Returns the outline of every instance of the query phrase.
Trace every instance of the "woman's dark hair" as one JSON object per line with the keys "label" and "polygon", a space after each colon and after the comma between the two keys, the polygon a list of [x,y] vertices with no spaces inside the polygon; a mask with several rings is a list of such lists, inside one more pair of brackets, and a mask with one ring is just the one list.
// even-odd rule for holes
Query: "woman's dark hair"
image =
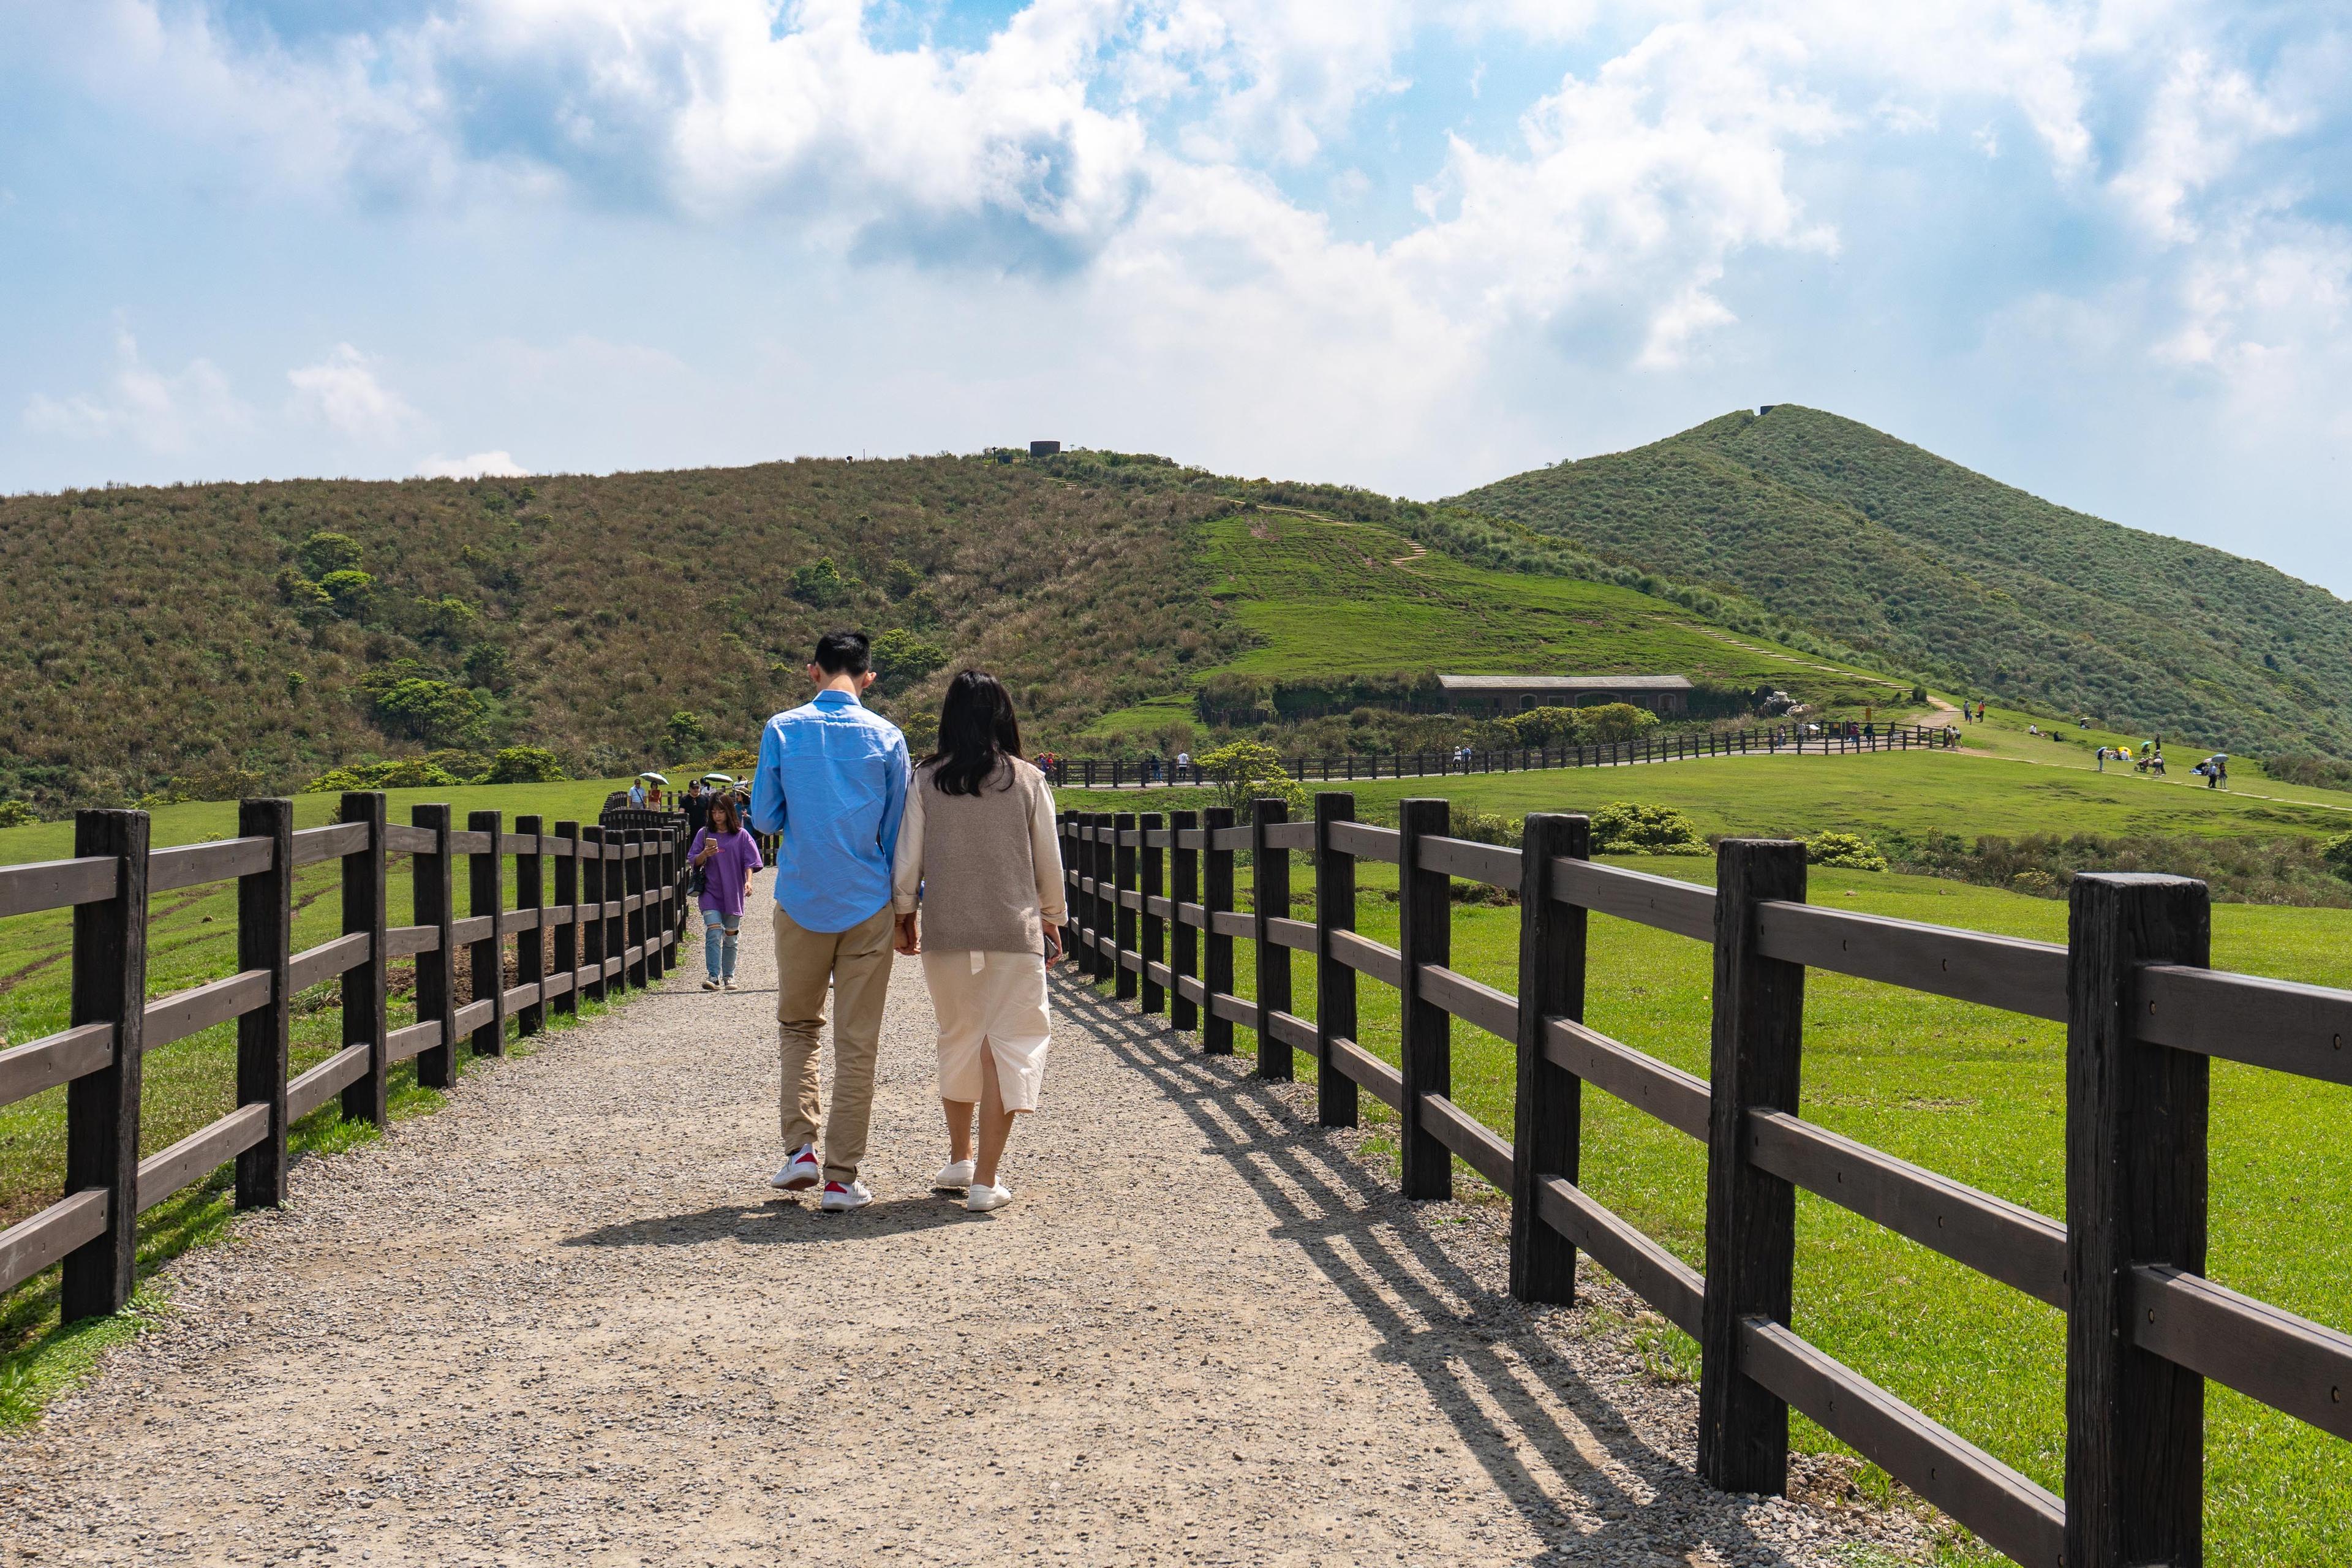
{"label": "woman's dark hair", "polygon": [[[947,689],[940,714],[937,748],[924,763],[934,768],[933,784],[947,795],[977,795],[1007,759],[1021,756],[1023,747],[1013,706],[1002,682],[985,671],[967,668],[956,674]],[[1011,788],[1013,775],[1007,767],[1000,788]]]}
{"label": "woman's dark hair", "polygon": [[727,816],[730,825],[726,831],[730,835],[742,830],[741,816],[732,797],[722,795],[714,795],[709,808],[709,815],[706,819],[706,830],[715,837],[719,835],[716,819],[722,811]]}

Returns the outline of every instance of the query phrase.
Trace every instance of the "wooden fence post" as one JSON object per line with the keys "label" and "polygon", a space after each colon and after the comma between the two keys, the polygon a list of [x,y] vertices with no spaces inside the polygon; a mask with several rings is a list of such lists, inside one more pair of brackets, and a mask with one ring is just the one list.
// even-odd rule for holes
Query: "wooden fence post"
{"label": "wooden fence post", "polygon": [[1215,930],[1216,915],[1234,910],[1234,851],[1215,847],[1213,835],[1233,826],[1233,810],[1228,807],[1210,807],[1203,814],[1204,829],[1211,837],[1210,847],[1204,850],[1203,903],[1209,923],[1203,933],[1204,963],[1202,1034],[1204,1055],[1231,1055],[1234,1049],[1233,1021],[1215,1011],[1214,999],[1220,994],[1231,994],[1234,984],[1233,938]]}
{"label": "wooden fence post", "polygon": [[2134,1343],[2133,1267],[2163,1264],[2197,1275],[2207,1267],[2209,1060],[2203,1054],[2137,1043],[2137,970],[2149,963],[2208,966],[2211,923],[2204,883],[2169,876],[2085,873],[2072,880],[2068,947],[2067,1165],[2068,1336],[2065,1561],[2071,1568],[2116,1568],[2142,1563],[2195,1564],[2202,1561],[2204,1385],[2201,1376]]}
{"label": "wooden fence post", "polygon": [[1549,1060],[1545,1050],[1545,1021],[1555,1016],[1581,1022],[1585,1005],[1587,910],[1556,900],[1554,860],[1590,858],[1590,819],[1580,815],[1531,814],[1525,820],[1522,838],[1517,1062],[1511,1224],[1510,1293],[1524,1301],[1568,1304],[1574,1300],[1575,1247],[1539,1217],[1537,1201],[1538,1180],[1556,1175],[1574,1184],[1580,1178],[1581,1080]]}
{"label": "wooden fence post", "polygon": [[361,851],[343,857],[341,865],[341,930],[346,934],[365,932],[370,938],[369,961],[341,976],[341,1044],[346,1047],[364,1043],[370,1047],[367,1074],[341,1091],[341,1114],[346,1120],[369,1121],[380,1129],[388,1123],[388,864],[386,801],[382,792],[350,792],[341,797],[339,820],[366,825],[366,845]]}
{"label": "wooden fence post", "polygon": [[1096,939],[1101,934],[1099,888],[1096,873],[1098,847],[1094,840],[1095,815],[1089,812],[1074,814],[1073,826],[1076,866],[1083,881],[1093,886],[1093,890],[1081,890],[1078,897],[1085,973],[1090,982],[1100,980],[1107,973]]}
{"label": "wooden fence post", "polygon": [[1142,968],[1139,975],[1140,1012],[1149,1016],[1167,1011],[1167,989],[1150,978],[1150,966],[1166,962],[1166,917],[1152,911],[1151,904],[1164,896],[1165,848],[1148,842],[1150,836],[1163,831],[1163,816],[1157,812],[1139,814],[1139,826],[1146,841],[1139,846],[1139,886],[1144,906],[1140,913],[1140,951]]}
{"label": "wooden fence post", "polygon": [[282,797],[243,800],[238,814],[238,837],[269,838],[272,847],[269,868],[237,879],[238,967],[241,972],[266,971],[270,974],[270,1003],[238,1016],[236,1072],[237,1103],[268,1105],[268,1131],[261,1142],[240,1152],[236,1159],[235,1205],[240,1209],[279,1206],[285,1198],[291,1005],[289,966],[292,926],[292,802]]}
{"label": "wooden fence post", "polygon": [[1117,953],[1116,847],[1111,841],[1115,831],[1115,813],[1097,813],[1092,823],[1096,836],[1092,851],[1097,885],[1096,906],[1097,944],[1096,948],[1101,978],[1116,982],[1119,973]]}
{"label": "wooden fence post", "polygon": [[1276,1012],[1290,1013],[1294,1006],[1291,949],[1272,940],[1269,921],[1289,917],[1290,860],[1289,851],[1267,846],[1267,828],[1287,822],[1286,803],[1270,796],[1255,801],[1251,831],[1254,879],[1254,910],[1258,1078],[1286,1082],[1296,1076],[1293,1047],[1276,1039],[1270,1016]]}
{"label": "wooden fence post", "polygon": [[491,1017],[472,1031],[469,1043],[473,1054],[485,1057],[502,1054],[505,1037],[506,1012],[502,936],[504,884],[501,843],[504,816],[496,810],[469,813],[467,830],[488,836],[488,851],[476,851],[468,857],[468,917],[488,916],[489,931],[468,945],[468,973],[473,1000],[491,1003]]}
{"label": "wooden fence post", "polygon": [[514,825],[517,836],[529,841],[530,848],[516,855],[517,912],[528,916],[529,928],[516,932],[517,985],[535,987],[535,997],[514,1014],[518,1037],[535,1036],[543,1028],[544,1014],[544,986],[548,942],[544,858],[540,852],[544,819],[537,815],[517,816]]}
{"label": "wooden fence post", "polygon": [[119,857],[121,868],[114,898],[73,907],[69,1025],[112,1025],[110,1066],[69,1080],[67,1091],[66,1192],[97,1189],[108,1194],[107,1229],[63,1258],[60,1293],[61,1321],[112,1314],[128,1303],[134,1289],[145,994],[149,817],[142,811],[107,809],[76,813],[74,857]]}
{"label": "wooden fence post", "polygon": [[677,948],[687,919],[680,868],[683,847],[678,826],[665,827],[661,835],[662,852],[660,859],[663,894],[660,910],[662,935],[660,945],[659,973],[666,974],[677,967]]}
{"label": "wooden fence post", "polygon": [[1131,907],[1128,900],[1137,892],[1137,848],[1125,839],[1136,830],[1137,817],[1134,813],[1119,813],[1112,819],[1115,837],[1112,852],[1114,894],[1113,913],[1114,948],[1114,996],[1120,1001],[1133,1000],[1139,995],[1139,974],[1125,963],[1126,955],[1138,952],[1138,911]]}
{"label": "wooden fence post", "polygon": [[590,971],[590,978],[581,989],[591,1001],[602,1002],[605,994],[603,963],[606,923],[604,912],[605,849],[602,826],[592,823],[580,828],[579,894],[583,901],[579,918],[580,966]]}
{"label": "wooden fence post", "polygon": [[1345,792],[1322,792],[1315,799],[1316,963],[1318,1060],[1318,1121],[1324,1126],[1355,1127],[1359,1121],[1358,1084],[1337,1066],[1331,1042],[1342,1038],[1353,1041],[1359,1027],[1356,971],[1333,957],[1331,932],[1354,930],[1356,918],[1356,869],[1354,857],[1333,847],[1331,824],[1354,820],[1354,795]]}
{"label": "wooden fence post", "polygon": [[1740,1322],[1751,1317],[1786,1323],[1790,1312],[1794,1248],[1794,1187],[1745,1160],[1743,1132],[1748,1110],[1798,1110],[1805,966],[1764,957],[1758,950],[1757,905],[1767,900],[1804,901],[1806,888],[1804,846],[1798,841],[1731,839],[1719,845],[1714,953],[1713,1007],[1698,1458],[1701,1478],[1723,1491],[1778,1494],[1785,1489],[1788,1427],[1786,1404],[1739,1370]]}
{"label": "wooden fence post", "polygon": [[567,975],[572,984],[554,1000],[553,1010],[565,1016],[577,1016],[581,886],[578,856],[579,825],[576,820],[558,820],[553,833],[558,841],[553,868],[553,910],[570,917],[555,927],[552,944],[554,971]]}
{"label": "wooden fence post", "polygon": [[1423,797],[1402,800],[1400,814],[1401,1076],[1403,1104],[1400,1139],[1402,1190],[1408,1199],[1442,1200],[1453,1196],[1452,1152],[1423,1124],[1421,1098],[1431,1093],[1450,1097],[1451,1020],[1444,1009],[1422,998],[1420,968],[1450,963],[1450,878],[1419,866],[1421,840],[1445,835],[1451,820],[1448,801]]}
{"label": "wooden fence post", "polygon": [[[1178,840],[1173,848],[1171,868],[1171,899],[1174,904],[1199,903],[1199,850],[1183,847],[1181,835],[1198,830],[1199,814],[1195,811],[1179,811],[1170,814],[1171,826]],[[1175,976],[1199,979],[1199,931],[1180,917],[1171,926],[1171,966]],[[1195,1004],[1184,996],[1181,984],[1171,987],[1169,1011],[1171,1029],[1180,1032],[1195,1030],[1199,1024],[1199,1011]]]}
{"label": "wooden fence post", "polygon": [[455,1020],[454,857],[450,848],[451,808],[445,804],[424,804],[412,807],[412,825],[435,836],[435,850],[412,856],[414,924],[434,927],[437,941],[433,952],[416,955],[415,1005],[418,1022],[436,1021],[440,1025],[440,1042],[416,1057],[417,1081],[421,1087],[438,1089],[453,1088],[458,1075]]}
{"label": "wooden fence post", "polygon": [[637,900],[636,909],[625,910],[625,946],[637,949],[637,957],[627,964],[625,971],[627,984],[633,988],[644,988],[649,980],[646,953],[651,944],[649,933],[647,871],[651,854],[650,835],[643,829],[631,829],[626,836],[628,845],[635,848],[636,854],[624,862],[625,901],[632,896]]}
{"label": "wooden fence post", "polygon": [[615,999],[625,994],[631,984],[630,965],[627,957],[631,915],[627,906],[630,861],[625,859],[630,830],[616,827],[608,831],[605,848],[605,890],[608,909],[613,911],[607,918],[605,958],[608,965],[618,963],[608,982],[607,999]]}

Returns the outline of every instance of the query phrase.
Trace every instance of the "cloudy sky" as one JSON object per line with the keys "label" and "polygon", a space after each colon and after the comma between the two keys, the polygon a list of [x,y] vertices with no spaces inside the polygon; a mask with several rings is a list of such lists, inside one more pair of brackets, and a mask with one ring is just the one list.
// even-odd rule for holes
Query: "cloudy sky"
{"label": "cloudy sky", "polygon": [[1538,464],[1637,445],[1737,406],[1792,400],[1847,414],[2072,506],[2258,556],[2351,595],[2352,16],[2341,4],[1821,0],[0,0],[0,490],[182,479],[677,467],[819,454],[962,450],[1036,437],[1161,453],[1229,472],[1338,480],[1430,498]]}

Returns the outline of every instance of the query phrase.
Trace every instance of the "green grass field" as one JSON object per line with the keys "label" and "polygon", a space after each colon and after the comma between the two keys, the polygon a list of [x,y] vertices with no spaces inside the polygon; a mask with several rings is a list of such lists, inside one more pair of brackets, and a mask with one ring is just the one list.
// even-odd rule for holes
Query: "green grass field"
{"label": "green grass field", "polygon": [[[1708,834],[1810,836],[1827,828],[1874,833],[1943,830],[1967,837],[2040,832],[2263,837],[2352,832],[2352,796],[2319,790],[2301,791],[2307,800],[2183,788],[2130,774],[2043,767],[2025,760],[1966,752],[1909,752],[1696,758],[1658,764],[1332,784],[1357,792],[1361,810],[1392,816],[1395,799],[1439,795],[1497,814],[1590,810],[1613,799],[1653,802],[1681,807]],[[1111,792],[1071,793],[1071,800],[1105,810]],[[1133,794],[1120,794],[1117,809],[1140,809]],[[1168,809],[1153,791],[1150,808]]]}
{"label": "green grass field", "polygon": [[[1804,1114],[1836,1131],[2054,1216],[2063,1216],[2063,1031],[2061,1026],[1819,973],[1807,983]],[[1801,1194],[1795,1329],[1836,1356],[2053,1490],[2063,1490],[2063,1320],[2059,1313],[1809,1194]],[[2352,1238],[2341,1223],[2343,1194],[2352,1188],[2352,1148],[2340,1134],[2352,1112],[2352,1090],[2219,1063],[2214,1077],[2211,1277],[2331,1325],[2352,1327]],[[2352,1447],[2217,1387],[2209,1401],[2209,1563],[2234,1568],[2352,1560]],[[1592,923],[1588,1021],[1620,1040],[1704,1077],[1708,1066],[1710,954],[1703,943],[1600,918]],[[1697,1268],[1703,1263],[1704,1153],[1699,1144],[1594,1090],[1587,1090],[1582,1181],[1596,1196]],[[1810,898],[1840,908],[2045,940],[2063,940],[2064,904],[1932,879],[1815,870]],[[2352,986],[2352,910],[2216,906],[2215,964],[2287,979]],[[1492,1128],[1511,1130],[1516,1060],[1508,1044],[1456,1023],[1454,1097]],[[1453,967],[1507,990],[1515,990],[1518,916],[1512,907],[1455,906]],[[1357,918],[1367,936],[1395,943],[1394,869],[1365,865]],[[1396,993],[1360,981],[1360,1039],[1370,1050],[1396,1061]],[[1694,1375],[1696,1347],[1663,1325],[1650,1331],[1660,1363]],[[1711,880],[1709,858],[1617,859],[1652,873]],[[1312,964],[1294,963],[1298,1013],[1313,1014]],[[1236,943],[1238,993],[1255,989],[1248,944]],[[1800,1419],[1801,1447],[1836,1450],[1835,1440]],[[1365,1096],[1368,1120],[1393,1121],[1387,1109]]]}

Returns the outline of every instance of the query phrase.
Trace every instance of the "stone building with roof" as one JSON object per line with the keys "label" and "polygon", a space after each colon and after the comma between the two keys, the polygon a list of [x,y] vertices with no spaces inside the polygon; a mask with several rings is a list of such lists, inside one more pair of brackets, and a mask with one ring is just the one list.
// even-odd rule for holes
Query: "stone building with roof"
{"label": "stone building with roof", "polygon": [[1627,702],[1664,716],[1686,713],[1694,683],[1682,675],[1441,675],[1436,677],[1448,711],[1503,718],[1539,707],[1575,707]]}

